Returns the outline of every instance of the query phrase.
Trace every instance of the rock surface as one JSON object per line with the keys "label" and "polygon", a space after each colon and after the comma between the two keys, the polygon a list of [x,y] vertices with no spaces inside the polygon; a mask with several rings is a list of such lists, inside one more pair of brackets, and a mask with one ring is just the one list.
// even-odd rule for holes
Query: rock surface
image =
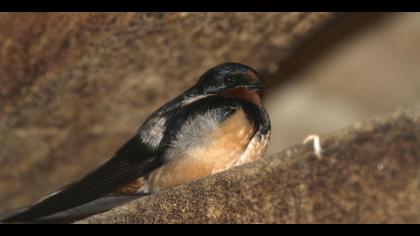
{"label": "rock surface", "polygon": [[77,223],[420,223],[420,135],[420,105],[355,125],[345,130],[321,137],[323,159],[316,159],[311,145],[299,145],[271,157],[229,170],[214,176],[152,195],[106,212],[86,219]]}
{"label": "rock surface", "polygon": [[300,45],[334,19],[336,15],[328,13],[271,13],[239,14],[217,13],[205,14],[193,13],[147,14],[101,14],[97,13],[61,14],[4,13],[0,15],[0,144],[0,214],[33,202],[48,193],[77,179],[109,158],[135,131],[148,114],[160,105],[192,84],[198,76],[210,67],[225,61],[236,61],[249,64],[263,74],[274,72],[284,59]]}

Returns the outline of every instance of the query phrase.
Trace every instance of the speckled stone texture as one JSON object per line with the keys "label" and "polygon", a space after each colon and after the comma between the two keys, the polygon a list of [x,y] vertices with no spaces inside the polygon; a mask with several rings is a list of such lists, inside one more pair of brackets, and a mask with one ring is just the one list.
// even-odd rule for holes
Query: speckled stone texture
{"label": "speckled stone texture", "polygon": [[[130,138],[147,115],[166,101],[191,85],[199,75],[212,66],[227,61],[247,63],[263,74],[272,73],[280,66],[282,61],[303,43],[335,18],[335,14],[325,13],[216,13],[122,14],[118,13],[94,14],[56,13],[52,14],[38,13],[2,13],[0,19],[0,215],[10,210],[29,204],[55,189],[74,181],[111,157],[116,150]],[[225,212],[216,207],[208,214],[219,215]],[[235,201],[226,197],[226,204],[241,204],[239,199]],[[198,191],[191,196],[202,196]],[[158,220],[157,215],[149,220]],[[147,211],[153,214],[153,208]],[[184,206],[187,213],[188,206]]]}
{"label": "speckled stone texture", "polygon": [[362,123],[357,124],[345,130],[321,137],[323,152],[323,159],[316,159],[310,144],[296,146],[276,155],[185,185],[180,186],[130,203],[99,215],[88,218],[78,223],[420,223],[420,106],[403,110]]}

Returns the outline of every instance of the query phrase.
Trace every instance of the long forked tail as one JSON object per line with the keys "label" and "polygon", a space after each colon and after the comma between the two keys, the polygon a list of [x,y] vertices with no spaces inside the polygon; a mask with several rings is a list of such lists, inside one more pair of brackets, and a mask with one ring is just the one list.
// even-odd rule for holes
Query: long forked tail
{"label": "long forked tail", "polygon": [[155,157],[153,152],[148,146],[144,145],[138,137],[134,136],[131,140],[120,149],[115,156],[98,168],[80,180],[59,191],[49,195],[29,208],[20,210],[0,221],[4,223],[19,222],[57,222],[62,219],[68,220],[71,217],[79,217],[93,214],[105,211],[117,205],[139,197],[138,195],[111,195],[115,190],[145,175],[162,164],[161,159]]}
{"label": "long forked tail", "polygon": [[106,211],[112,208],[122,204],[126,203],[142,196],[143,195],[112,195],[103,197],[83,205],[69,209],[56,213],[50,215],[44,216],[37,218],[31,218],[31,207],[18,210],[9,214],[2,219],[0,219],[0,222],[5,223],[22,223],[26,222],[37,223],[70,223],[82,219],[86,217]]}

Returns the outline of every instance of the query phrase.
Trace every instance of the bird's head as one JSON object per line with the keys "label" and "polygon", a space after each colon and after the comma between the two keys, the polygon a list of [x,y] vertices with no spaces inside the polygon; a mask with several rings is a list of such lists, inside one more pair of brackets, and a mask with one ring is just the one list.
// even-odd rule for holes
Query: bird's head
{"label": "bird's head", "polygon": [[260,91],[268,86],[259,77],[256,71],[250,67],[239,63],[225,63],[210,69],[202,75],[197,83],[194,87],[203,95],[212,94],[231,96],[248,100],[259,105],[261,104]]}

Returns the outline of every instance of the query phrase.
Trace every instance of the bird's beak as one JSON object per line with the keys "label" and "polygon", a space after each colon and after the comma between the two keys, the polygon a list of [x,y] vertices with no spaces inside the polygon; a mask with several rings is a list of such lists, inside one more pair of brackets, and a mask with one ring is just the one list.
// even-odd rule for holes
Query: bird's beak
{"label": "bird's beak", "polygon": [[267,88],[268,86],[264,81],[260,80],[256,81],[258,82],[251,83],[244,86],[242,87],[249,89],[262,90]]}

